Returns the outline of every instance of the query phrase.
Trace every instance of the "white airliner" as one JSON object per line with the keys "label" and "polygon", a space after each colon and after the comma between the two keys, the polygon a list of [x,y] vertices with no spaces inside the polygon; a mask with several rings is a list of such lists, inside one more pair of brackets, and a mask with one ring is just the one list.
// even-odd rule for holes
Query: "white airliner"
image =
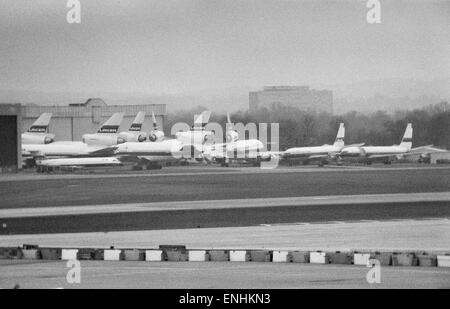
{"label": "white airliner", "polygon": [[392,160],[395,160],[405,154],[411,151],[412,143],[413,130],[411,122],[409,123],[406,128],[404,135],[400,144],[391,146],[352,146],[344,147],[338,155],[341,159],[348,160],[355,159],[358,161],[362,161],[367,164],[370,164],[374,161],[382,161],[386,164],[390,164]]}
{"label": "white airliner", "polygon": [[209,120],[210,112],[206,111],[195,117],[194,124],[190,130],[177,132],[174,139],[165,139],[163,131],[159,130],[155,119],[153,116],[153,130],[150,134],[149,138],[150,142],[144,143],[137,143],[129,142],[117,145],[115,153],[122,162],[134,162],[135,164],[133,168],[137,170],[145,168],[150,169],[162,169],[161,163],[178,161],[192,158],[195,154],[192,148],[199,149],[197,152],[201,151],[204,141],[213,136],[213,132],[207,131],[204,128]]}
{"label": "white airliner", "polygon": [[48,129],[50,121],[52,114],[50,113],[43,113],[30,127],[27,132],[22,133],[21,138],[23,144],[48,144],[53,142],[55,135],[48,133]]}
{"label": "white airliner", "polygon": [[334,144],[332,145],[324,144],[326,145],[311,147],[298,147],[290,148],[283,152],[280,156],[284,159],[293,159],[301,161],[306,164],[312,161],[319,161],[320,166],[327,160],[334,157],[344,148],[345,128],[344,123],[340,123],[338,131]]}
{"label": "white airliner", "polygon": [[[85,134],[83,137],[84,141],[58,141],[48,144],[22,144],[22,157],[26,158],[59,157],[72,157],[101,156],[108,156],[113,154],[115,149],[114,145],[116,145],[118,141],[123,142],[116,134],[123,117],[123,113],[115,113],[102,125],[96,134]],[[85,139],[89,140],[89,143],[85,143]],[[98,144],[93,142],[97,140]]]}
{"label": "white airliner", "polygon": [[[118,133],[120,134],[117,136],[125,142],[143,142],[147,140],[147,133],[142,131],[142,126],[144,122],[145,118],[145,113],[144,111],[140,111],[135,118],[131,125],[131,126],[128,131]],[[154,115],[153,113],[153,117],[154,119]]]}
{"label": "white airliner", "polygon": [[260,141],[256,139],[250,139],[240,140],[238,132],[234,128],[233,124],[231,122],[229,113],[227,114],[226,135],[226,143],[218,143],[206,146],[203,155],[206,161],[211,162],[219,163],[223,166],[228,167],[229,163],[233,161],[241,161],[252,162],[256,165],[258,165],[261,159],[260,153],[264,148],[264,144]]}
{"label": "white airliner", "polygon": [[50,172],[57,168],[72,168],[91,167],[95,167],[99,166],[103,167],[108,166],[121,166],[123,165],[121,161],[114,157],[91,157],[87,158],[66,158],[52,159],[36,160],[37,170],[39,172]]}
{"label": "white airliner", "polygon": [[129,131],[117,134],[118,129],[123,118],[123,113],[115,113],[101,126],[97,133],[93,134],[84,134],[82,142],[76,141],[59,141],[48,144],[22,144],[22,156],[37,158],[44,157],[48,158],[65,157],[89,157],[108,156],[113,155],[117,144],[124,143],[128,139],[136,141],[143,141],[146,134],[140,131],[145,116],[145,112],[139,112],[132,124]]}
{"label": "white airliner", "polygon": [[135,143],[125,143],[117,145],[115,152],[115,155],[123,162],[131,162],[135,163],[133,169],[138,170],[145,168],[150,169],[161,169],[162,167],[161,163],[178,161],[183,159],[182,152],[183,148],[183,144],[176,139],[168,139],[157,142]]}

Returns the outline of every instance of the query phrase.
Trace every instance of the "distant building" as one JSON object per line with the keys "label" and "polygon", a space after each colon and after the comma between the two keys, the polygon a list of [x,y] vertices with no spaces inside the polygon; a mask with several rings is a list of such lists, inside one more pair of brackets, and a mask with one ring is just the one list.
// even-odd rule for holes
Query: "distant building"
{"label": "distant building", "polygon": [[53,114],[50,122],[49,131],[55,134],[55,140],[69,140],[80,141],[83,134],[88,133],[95,133],[102,123],[106,121],[114,112],[124,112],[125,114],[120,130],[124,131],[128,130],[134,118],[139,111],[146,111],[146,117],[142,129],[147,132],[152,129],[152,118],[151,113],[154,112],[157,121],[161,128],[163,127],[164,118],[166,115],[166,104],[128,105],[107,105],[102,99],[96,98],[92,98],[83,103],[74,103],[66,105],[48,106],[32,105],[22,105],[22,132],[26,131],[39,116],[41,114],[45,112]]}
{"label": "distant building", "polygon": [[431,153],[430,156],[430,163],[433,164],[450,164],[450,151],[445,151],[447,152],[443,152]]}
{"label": "distant building", "polygon": [[250,112],[255,111],[261,108],[266,108],[270,109],[277,106],[288,106],[295,107],[302,110],[333,113],[333,95],[331,90],[317,90],[311,89],[307,86],[267,86],[261,91],[249,92],[249,108]]}

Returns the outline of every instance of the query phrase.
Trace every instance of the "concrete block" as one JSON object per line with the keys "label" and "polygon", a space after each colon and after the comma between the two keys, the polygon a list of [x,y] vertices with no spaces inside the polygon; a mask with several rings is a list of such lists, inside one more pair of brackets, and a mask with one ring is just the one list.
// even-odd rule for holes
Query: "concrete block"
{"label": "concrete block", "polygon": [[40,250],[42,259],[47,260],[60,260],[61,258],[61,249],[57,248],[41,248]]}
{"label": "concrete block", "polygon": [[329,262],[332,264],[352,264],[353,261],[352,256],[350,253],[336,252],[332,253],[328,253],[329,257]]}
{"label": "concrete block", "polygon": [[61,255],[61,259],[64,260],[75,260],[77,259],[78,249],[62,249]]}
{"label": "concrete block", "polygon": [[418,265],[418,266],[425,267],[436,267],[437,265],[437,259],[436,255],[420,254],[422,255],[417,255]]}
{"label": "concrete block", "polygon": [[317,251],[319,252],[310,252],[310,263],[313,264],[328,264],[329,262],[329,258],[327,254],[328,253]]}
{"label": "concrete block", "polygon": [[204,250],[189,250],[188,253],[188,260],[191,261],[201,262],[208,261],[208,255],[206,251]]}
{"label": "concrete block", "polygon": [[133,249],[135,250],[124,250],[123,254],[124,258],[124,260],[129,261],[144,261],[145,259],[145,252],[141,250],[139,250]]}
{"label": "concrete block", "polygon": [[96,249],[94,255],[94,260],[104,260],[104,250],[102,249]]}
{"label": "concrete block", "polygon": [[375,259],[379,261],[381,266],[388,266],[392,265],[392,257],[393,253],[389,252],[375,252],[371,254],[371,259]]}
{"label": "concrete block", "polygon": [[394,253],[392,257],[392,265],[395,266],[417,266],[417,258],[416,258],[414,253]]}
{"label": "concrete block", "polygon": [[96,250],[94,249],[86,248],[82,248],[78,250],[77,255],[77,260],[94,260],[95,258],[95,254]]}
{"label": "concrete block", "polygon": [[450,255],[438,255],[437,258],[437,266],[440,267],[450,267]]}
{"label": "concrete block", "polygon": [[230,260],[229,255],[229,251],[227,250],[208,250],[209,258],[210,256],[210,261],[228,261]]}
{"label": "concrete block", "polygon": [[41,257],[39,249],[22,249],[22,257],[23,259],[27,259],[32,260],[41,259]]}
{"label": "concrete block", "polygon": [[353,256],[353,261],[354,265],[367,266],[369,263],[370,258],[371,260],[371,254],[369,253],[354,253]]}
{"label": "concrete block", "polygon": [[176,262],[183,261],[187,261],[188,259],[187,252],[183,251],[173,250],[168,250],[163,252],[165,256],[165,258],[163,258],[167,261],[178,261]]}
{"label": "concrete block", "polygon": [[273,251],[272,257],[272,261],[275,262],[290,262],[290,256],[288,251]]}
{"label": "concrete block", "polygon": [[232,250],[229,252],[230,256],[230,261],[233,262],[244,262],[249,261],[249,255],[248,255],[246,250]]}
{"label": "concrete block", "polygon": [[146,250],[145,253],[145,260],[148,261],[162,261],[163,259],[163,251],[161,250]]}
{"label": "concrete block", "polygon": [[257,262],[270,262],[271,258],[270,253],[269,251],[261,250],[249,250],[250,257],[250,261]]}
{"label": "concrete block", "polygon": [[293,263],[309,263],[310,261],[310,252],[304,251],[291,251],[290,253],[291,259]]}
{"label": "concrete block", "polygon": [[121,260],[121,250],[113,249],[107,249],[109,250],[104,250],[104,260],[107,261],[117,261]]}
{"label": "concrete block", "polygon": [[186,247],[181,245],[160,245],[159,247],[163,252],[163,260],[168,261],[187,261],[188,258],[187,253]]}

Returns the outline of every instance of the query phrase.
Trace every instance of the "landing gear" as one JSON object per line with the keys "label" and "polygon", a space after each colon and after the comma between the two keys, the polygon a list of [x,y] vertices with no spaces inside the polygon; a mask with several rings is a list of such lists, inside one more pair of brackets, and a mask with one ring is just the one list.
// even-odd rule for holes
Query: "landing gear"
{"label": "landing gear", "polygon": [[136,171],[140,171],[143,170],[143,166],[139,164],[135,164],[137,165],[133,165],[132,170]]}
{"label": "landing gear", "polygon": [[256,167],[261,167],[261,161],[255,161],[257,162],[253,163],[253,166]]}
{"label": "landing gear", "polygon": [[151,163],[153,164],[148,164],[146,167],[147,170],[157,170],[162,169],[162,165],[155,163]]}

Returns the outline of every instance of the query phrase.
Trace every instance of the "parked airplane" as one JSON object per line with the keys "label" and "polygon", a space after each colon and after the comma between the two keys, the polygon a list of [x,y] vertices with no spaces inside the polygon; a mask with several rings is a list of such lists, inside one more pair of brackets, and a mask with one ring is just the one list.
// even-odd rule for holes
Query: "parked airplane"
{"label": "parked airplane", "polygon": [[95,167],[102,166],[100,167],[113,166],[123,166],[122,162],[116,158],[112,157],[91,157],[87,158],[64,158],[52,159],[36,160],[37,170],[39,172],[50,172],[54,170],[59,168],[66,169],[73,169],[85,167]]}
{"label": "parked airplane", "polygon": [[115,155],[123,162],[131,162],[135,163],[134,168],[136,171],[144,168],[149,169],[161,169],[162,167],[161,163],[178,161],[183,159],[182,154],[183,145],[178,139],[167,139],[157,142],[135,143],[125,143],[117,145],[117,149],[115,151]]}
{"label": "parked airplane", "polygon": [[404,135],[400,144],[391,146],[352,146],[344,147],[338,155],[341,159],[348,160],[352,160],[362,161],[367,164],[370,164],[374,161],[382,161],[386,164],[390,164],[394,160],[411,151],[412,143],[413,129],[411,123],[408,123]]}
{"label": "parked airplane", "polygon": [[39,117],[31,126],[28,130],[21,135],[22,144],[48,144],[53,142],[55,135],[48,133],[48,129],[50,121],[52,114],[50,113],[42,113]]}
{"label": "parked airplane", "polygon": [[231,122],[229,113],[227,114],[226,135],[226,143],[219,143],[207,146],[203,154],[205,160],[210,162],[219,163],[223,166],[228,167],[230,162],[235,161],[253,162],[255,165],[259,165],[261,158],[260,151],[264,150],[264,144],[260,141],[256,139],[248,139],[240,140],[238,132],[234,128],[233,124]]}
{"label": "parked airplane", "polygon": [[[147,134],[146,132],[142,132],[142,126],[144,122],[145,118],[145,113],[144,111],[140,111],[135,118],[131,125],[131,126],[128,131],[118,133],[120,134],[117,136],[125,142],[143,142],[147,140]],[[154,115],[153,113],[153,117],[154,119]]]}
{"label": "parked airplane", "polygon": [[24,159],[31,158],[50,158],[73,157],[91,157],[108,156],[113,155],[115,150],[117,146],[104,146],[88,145],[82,142],[76,141],[72,142],[59,141],[48,144],[26,144],[22,145],[22,156]]}
{"label": "parked airplane", "polygon": [[[115,113],[103,124],[96,134],[85,134],[83,137],[83,142],[77,141],[59,141],[48,144],[22,144],[22,157],[26,159],[32,158],[53,157],[69,157],[102,156],[112,155],[115,149],[114,145],[118,142],[124,142],[113,132],[117,132],[123,117],[123,113]],[[31,162],[27,161],[27,165],[33,164]],[[88,139],[89,143],[84,142]],[[94,143],[95,139],[98,143]]]}
{"label": "parked airplane", "polygon": [[303,164],[307,164],[312,161],[319,161],[319,165],[323,165],[328,159],[333,158],[344,148],[345,128],[344,123],[340,123],[338,131],[334,144],[332,145],[324,144],[326,145],[311,147],[298,147],[290,148],[281,154],[282,159],[293,159],[298,160],[303,162]]}

